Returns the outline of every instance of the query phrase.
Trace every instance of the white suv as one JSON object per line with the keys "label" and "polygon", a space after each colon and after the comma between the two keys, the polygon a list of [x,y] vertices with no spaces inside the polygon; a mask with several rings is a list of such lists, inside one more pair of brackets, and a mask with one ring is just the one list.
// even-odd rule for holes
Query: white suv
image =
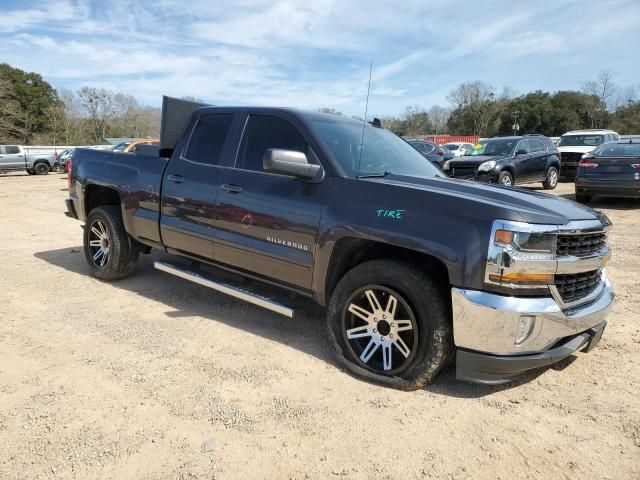
{"label": "white suv", "polygon": [[617,132],[611,130],[599,129],[588,129],[567,132],[561,136],[557,144],[559,150],[561,154],[561,176],[572,180],[575,179],[577,164],[585,153],[589,153],[603,143],[614,141],[618,141],[620,137]]}
{"label": "white suv", "polygon": [[441,146],[447,149],[456,157],[463,156],[469,151],[473,150],[473,144],[466,142],[450,142]]}

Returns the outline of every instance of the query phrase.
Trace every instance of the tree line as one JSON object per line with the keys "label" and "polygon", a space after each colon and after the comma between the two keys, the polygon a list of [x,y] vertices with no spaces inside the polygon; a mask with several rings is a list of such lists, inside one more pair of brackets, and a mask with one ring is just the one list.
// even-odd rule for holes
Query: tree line
{"label": "tree line", "polygon": [[[483,137],[516,133],[539,133],[549,136],[558,136],[570,130],[586,128],[611,128],[622,134],[640,134],[640,102],[633,87],[622,89],[615,85],[612,71],[602,70],[596,79],[584,81],[580,89],[554,92],[536,91],[517,96],[510,87],[498,88],[480,81],[465,82],[453,89],[447,97],[450,106],[435,105],[427,109],[417,106],[407,106],[400,115],[381,118],[384,127],[403,136],[416,136],[429,134],[476,135]],[[23,71],[0,63],[0,143],[75,145],[99,144],[106,137],[158,137],[161,109],[139,105],[134,97],[102,88],[84,87],[75,92],[63,89],[56,90],[37,73]],[[324,112],[341,114],[333,108],[321,108]]]}
{"label": "tree line", "polygon": [[135,98],[130,95],[113,92],[103,88],[84,87],[75,92],[64,89],[56,90],[37,73],[23,71],[4,64],[0,64],[0,144],[12,143],[25,144],[81,145],[100,144],[105,137],[131,137],[146,138],[159,136],[161,109],[139,105]]}
{"label": "tree line", "polygon": [[621,134],[640,134],[640,104],[634,87],[619,89],[614,82],[614,73],[608,70],[602,70],[596,79],[583,82],[579,91],[572,90],[553,92],[536,91],[517,96],[510,87],[504,87],[501,91],[481,81],[463,83],[450,92],[447,97],[450,107],[434,106],[427,110],[418,106],[408,106],[398,117],[386,117],[382,119],[383,126],[403,136],[447,133],[451,135],[476,135],[483,137],[512,134],[537,133],[549,136],[559,136],[570,130],[593,128],[610,128]]}

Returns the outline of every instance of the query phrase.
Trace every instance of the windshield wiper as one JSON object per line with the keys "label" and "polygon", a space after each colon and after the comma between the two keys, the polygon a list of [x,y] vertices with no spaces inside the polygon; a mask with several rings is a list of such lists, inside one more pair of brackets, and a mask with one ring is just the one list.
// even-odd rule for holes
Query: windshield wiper
{"label": "windshield wiper", "polygon": [[359,175],[358,174],[356,178],[379,178],[384,177],[392,173],[389,171],[383,171],[385,172],[371,173]]}

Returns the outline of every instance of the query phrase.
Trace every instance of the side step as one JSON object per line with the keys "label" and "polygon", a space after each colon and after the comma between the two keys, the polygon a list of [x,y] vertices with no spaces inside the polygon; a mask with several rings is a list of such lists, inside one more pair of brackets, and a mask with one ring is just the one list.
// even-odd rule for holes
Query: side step
{"label": "side step", "polygon": [[155,261],[153,266],[157,269],[223,293],[267,309],[291,318],[293,318],[294,313],[293,309],[265,297],[256,294],[248,290],[226,283],[217,282],[207,278],[203,272],[192,270],[185,266],[181,266],[164,262]]}

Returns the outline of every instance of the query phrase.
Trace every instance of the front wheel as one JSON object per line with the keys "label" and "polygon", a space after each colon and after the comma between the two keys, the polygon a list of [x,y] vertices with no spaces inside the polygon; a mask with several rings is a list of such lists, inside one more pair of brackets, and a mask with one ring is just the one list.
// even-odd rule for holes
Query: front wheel
{"label": "front wheel", "polygon": [[423,270],[404,262],[393,260],[373,260],[359,265],[348,272],[339,282],[334,291],[328,308],[327,321],[328,333],[339,360],[350,372],[377,383],[404,390],[415,390],[431,382],[446,364],[453,349],[449,302],[446,288],[438,284]]}
{"label": "front wheel", "polygon": [[93,209],[88,216],[84,230],[84,247],[85,257],[93,276],[103,280],[117,280],[131,275],[136,267],[140,250],[137,245],[128,235],[123,224],[119,206],[104,206]]}
{"label": "front wheel", "polygon": [[559,177],[559,173],[556,167],[550,167],[547,171],[546,177],[543,182],[543,186],[545,190],[550,190],[555,189],[558,183]]}
{"label": "front wheel", "polygon": [[504,171],[499,174],[498,178],[498,182],[500,185],[512,187],[513,185],[513,177],[510,172],[506,171]]}

